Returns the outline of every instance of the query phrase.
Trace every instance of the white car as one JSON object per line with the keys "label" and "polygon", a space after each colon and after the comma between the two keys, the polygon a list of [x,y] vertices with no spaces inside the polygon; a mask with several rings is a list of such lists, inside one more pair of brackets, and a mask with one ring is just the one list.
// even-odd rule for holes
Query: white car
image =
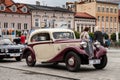
{"label": "white car", "polygon": [[85,64],[93,64],[93,66],[97,69],[101,69],[105,67],[107,63],[107,58],[106,53],[107,53],[105,48],[101,46],[100,45],[99,43],[95,43],[93,46],[95,47],[93,51],[86,50],[87,46],[87,42],[82,42],[82,40],[78,39],[76,39],[74,32],[72,30],[66,29],[56,28],[58,29],[42,29],[36,30],[33,32],[31,34],[28,40],[28,45],[24,51],[23,54],[26,59],[26,62],[28,66],[34,66],[36,62],[37,61],[43,63],[52,63],[56,64],[61,62],[65,63],[68,70],[71,71],[79,71],[80,65]]}

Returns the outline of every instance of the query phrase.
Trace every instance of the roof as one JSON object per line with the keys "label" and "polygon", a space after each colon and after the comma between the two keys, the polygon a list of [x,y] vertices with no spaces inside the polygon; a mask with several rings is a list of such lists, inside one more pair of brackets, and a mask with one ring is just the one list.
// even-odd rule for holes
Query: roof
{"label": "roof", "polygon": [[75,13],[75,18],[86,18],[93,19],[97,19],[95,17],[85,12],[77,12],[79,13]]}
{"label": "roof", "polygon": [[118,5],[120,4],[116,2],[111,0],[110,2],[110,0],[108,1],[96,0],[96,2],[100,3],[111,4]]}
{"label": "roof", "polygon": [[[21,11],[21,8],[27,5],[22,4],[18,3],[20,4],[13,2],[13,0],[2,0],[4,1],[0,2],[0,4],[4,4],[6,6],[4,11],[0,11],[2,13],[8,13],[21,14],[29,14],[29,12],[25,13]],[[14,12],[9,8],[12,6],[15,5],[17,7],[17,11],[15,12]]]}
{"label": "roof", "polygon": [[59,7],[55,7],[47,6],[36,5],[26,4],[30,10],[40,10],[53,11],[64,12],[73,13],[75,13],[67,9]]}

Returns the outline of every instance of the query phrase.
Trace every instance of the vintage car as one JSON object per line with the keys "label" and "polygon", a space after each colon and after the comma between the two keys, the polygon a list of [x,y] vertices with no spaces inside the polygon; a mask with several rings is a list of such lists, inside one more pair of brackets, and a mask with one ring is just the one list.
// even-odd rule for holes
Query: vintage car
{"label": "vintage car", "polygon": [[25,47],[24,45],[19,45],[21,44],[17,45],[13,44],[10,40],[11,39],[4,39],[0,40],[0,58],[1,60],[5,58],[14,58],[18,61],[21,61],[22,57],[22,52]]}
{"label": "vintage car", "polygon": [[60,29],[53,28],[55,29],[42,29],[36,30],[33,32],[31,34],[28,40],[28,45],[25,50],[24,48],[23,55],[25,56],[27,65],[30,66],[34,66],[36,62],[36,61],[42,63],[51,63],[55,65],[61,62],[66,64],[66,67],[68,70],[73,72],[81,70],[80,69],[80,65],[84,65],[84,64],[88,65],[89,64],[93,65],[96,69],[102,69],[106,66],[107,62],[107,58],[106,53],[107,53],[106,49],[102,46],[101,46],[99,42],[96,42],[91,45],[91,48],[86,48],[88,47],[88,43],[85,41],[79,40],[81,39],[76,39],[74,32],[74,31],[68,29],[64,29],[58,28]]}

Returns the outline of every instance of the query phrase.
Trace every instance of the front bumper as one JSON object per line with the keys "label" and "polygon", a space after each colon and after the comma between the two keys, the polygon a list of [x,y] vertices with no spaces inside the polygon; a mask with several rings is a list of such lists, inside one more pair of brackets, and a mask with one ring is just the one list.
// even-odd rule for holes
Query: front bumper
{"label": "front bumper", "polygon": [[22,55],[22,52],[18,53],[0,53],[0,57],[7,58],[9,58],[18,57]]}

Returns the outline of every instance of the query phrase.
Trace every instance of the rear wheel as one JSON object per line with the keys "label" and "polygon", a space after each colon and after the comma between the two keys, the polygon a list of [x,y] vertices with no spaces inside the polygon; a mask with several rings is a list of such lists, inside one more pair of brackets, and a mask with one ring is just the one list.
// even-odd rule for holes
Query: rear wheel
{"label": "rear wheel", "polygon": [[65,59],[65,63],[68,70],[72,72],[76,72],[79,71],[81,62],[80,58],[77,54],[73,52],[69,52],[66,56]]}
{"label": "rear wheel", "polygon": [[97,69],[103,69],[107,64],[107,57],[108,56],[104,55],[101,57],[101,61],[100,64],[94,64],[93,66]]}
{"label": "rear wheel", "polygon": [[27,65],[32,67],[33,66],[34,66],[36,62],[37,61],[33,58],[32,53],[31,51],[28,51],[26,57],[26,61]]}

